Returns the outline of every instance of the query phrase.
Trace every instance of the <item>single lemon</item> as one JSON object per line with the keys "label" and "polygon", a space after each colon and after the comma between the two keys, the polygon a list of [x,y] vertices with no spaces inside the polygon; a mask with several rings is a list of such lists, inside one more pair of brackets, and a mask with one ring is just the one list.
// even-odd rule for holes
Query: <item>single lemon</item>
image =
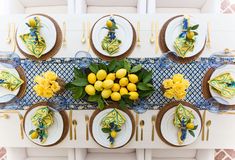
{"label": "single lemon", "polygon": [[37,139],[38,137],[38,133],[39,132],[35,131],[31,133],[30,137],[33,139]]}
{"label": "single lemon", "polygon": [[109,89],[113,87],[114,83],[112,80],[104,80],[102,86],[104,89]]}
{"label": "single lemon", "polygon": [[194,35],[194,32],[192,31],[187,32],[187,35],[186,35],[188,39],[191,39],[189,40],[193,39]]}
{"label": "single lemon", "polygon": [[36,22],[34,18],[30,18],[32,19],[29,19],[29,25],[32,27],[36,27]]}
{"label": "single lemon", "polygon": [[121,98],[121,96],[119,92],[113,92],[111,95],[111,99],[114,101],[119,101]]}
{"label": "single lemon", "polygon": [[125,87],[123,86],[127,86],[129,82],[128,79],[129,78],[123,77],[125,78],[121,78],[119,82],[120,86]]}
{"label": "single lemon", "polygon": [[113,24],[111,20],[107,20],[106,25],[108,28],[111,28]]}
{"label": "single lemon", "polygon": [[90,73],[87,78],[89,83],[92,84],[94,84],[96,81],[96,75],[94,73]]}
{"label": "single lemon", "polygon": [[121,96],[126,95],[128,94],[128,90],[124,87],[121,87],[120,91],[119,91]]}
{"label": "single lemon", "polygon": [[131,92],[133,92],[137,91],[137,88],[135,84],[134,83],[130,83],[127,85],[127,89]]}
{"label": "single lemon", "polygon": [[134,74],[129,74],[128,77],[130,82],[133,83],[137,83],[138,81],[138,76]]}
{"label": "single lemon", "polygon": [[101,92],[101,96],[105,99],[109,98],[112,92],[111,89],[105,89]]}
{"label": "single lemon", "polygon": [[120,90],[120,85],[118,83],[114,83],[113,87],[111,88],[113,92],[116,92]]}
{"label": "single lemon", "polygon": [[132,100],[137,100],[139,98],[139,94],[136,92],[129,92],[129,96],[130,94],[129,99]]}
{"label": "single lemon", "polygon": [[103,89],[102,84],[104,83],[101,81],[96,81],[94,85],[95,89],[98,91],[102,91]]}
{"label": "single lemon", "polygon": [[194,124],[192,123],[188,123],[186,126],[187,129],[194,129]]}
{"label": "single lemon", "polygon": [[117,70],[116,74],[116,78],[119,78],[120,79],[126,76],[127,72],[127,70],[123,68],[118,70]]}
{"label": "single lemon", "polygon": [[97,79],[101,81],[105,79],[107,75],[107,72],[106,71],[102,69],[103,70],[99,70],[96,74]]}
{"label": "single lemon", "polygon": [[96,90],[95,89],[93,85],[87,85],[85,88],[85,92],[89,95],[95,95]]}
{"label": "single lemon", "polygon": [[113,80],[114,81],[116,77],[115,78],[115,73],[109,73],[106,78],[106,80]]}
{"label": "single lemon", "polygon": [[112,138],[116,138],[117,134],[117,132],[113,130],[112,130],[110,134],[110,135]]}

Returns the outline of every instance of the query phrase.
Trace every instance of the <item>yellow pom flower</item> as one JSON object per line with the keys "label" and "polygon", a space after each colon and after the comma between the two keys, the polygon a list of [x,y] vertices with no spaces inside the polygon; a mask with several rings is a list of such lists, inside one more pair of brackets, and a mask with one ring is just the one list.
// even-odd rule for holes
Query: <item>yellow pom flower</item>
{"label": "yellow pom flower", "polygon": [[39,85],[35,85],[33,88],[36,93],[38,96],[42,96],[43,94],[44,88],[43,87]]}
{"label": "yellow pom flower", "polygon": [[58,92],[61,88],[59,84],[57,84],[59,83],[55,81],[51,81],[51,88],[54,93]]}
{"label": "yellow pom flower", "polygon": [[185,91],[186,87],[183,83],[177,83],[173,85],[172,89],[173,89],[175,93],[180,93],[184,91]]}
{"label": "yellow pom flower", "polygon": [[166,79],[163,81],[163,85],[165,89],[171,88],[173,85],[173,80],[171,79]]}
{"label": "yellow pom flower", "polygon": [[169,99],[172,99],[174,96],[174,90],[173,89],[169,89],[165,91],[164,96],[165,97]]}
{"label": "yellow pom flower", "polygon": [[37,84],[41,85],[44,89],[46,89],[50,87],[50,82],[46,79],[42,79],[40,83]]}
{"label": "yellow pom flower", "polygon": [[173,79],[173,82],[176,83],[181,83],[183,79],[183,75],[181,74],[175,74],[172,79]]}
{"label": "yellow pom flower", "polygon": [[57,78],[57,74],[55,72],[51,71],[48,71],[43,74],[43,75],[47,80],[51,81],[55,81]]}
{"label": "yellow pom flower", "polygon": [[44,78],[40,76],[35,76],[34,78],[34,82],[40,84],[41,82]]}
{"label": "yellow pom flower", "polygon": [[175,93],[174,99],[175,98],[177,100],[181,100],[185,98],[186,96],[186,91],[182,91],[182,92]]}
{"label": "yellow pom flower", "polygon": [[189,80],[183,79],[182,82],[182,84],[184,84],[186,88],[187,89],[190,85],[190,84]]}
{"label": "yellow pom flower", "polygon": [[46,98],[51,98],[54,94],[52,90],[52,89],[49,88],[45,90],[44,91],[42,96]]}

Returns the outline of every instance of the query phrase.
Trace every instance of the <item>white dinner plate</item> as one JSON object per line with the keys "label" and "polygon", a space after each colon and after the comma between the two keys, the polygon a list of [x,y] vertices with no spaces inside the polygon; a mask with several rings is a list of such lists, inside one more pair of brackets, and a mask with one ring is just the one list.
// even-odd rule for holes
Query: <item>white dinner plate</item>
{"label": "white dinner plate", "polygon": [[[92,133],[94,138],[97,143],[106,148],[111,148],[109,140],[107,139],[108,135],[107,133],[103,133],[101,129],[102,129],[101,124],[102,119],[110,112],[114,109],[105,109],[96,115],[93,121],[92,128]],[[116,148],[120,147],[124,145],[130,140],[132,133],[132,122],[129,116],[124,112],[120,110],[118,110],[126,119],[126,123],[121,127],[121,131],[117,133],[117,138],[116,136],[114,144],[112,148]]]}
{"label": "white dinner plate", "polygon": [[19,36],[24,34],[29,33],[29,27],[24,23],[28,23],[29,19],[36,17],[39,17],[41,21],[42,28],[40,30],[40,34],[44,39],[46,43],[46,48],[44,52],[42,53],[45,54],[47,53],[55,46],[57,35],[56,29],[54,23],[48,18],[44,16],[38,15],[33,15],[28,17],[23,21],[23,22],[18,25],[16,36],[16,39],[19,46],[22,51],[30,55],[32,55],[32,54],[27,48]]}
{"label": "white dinner plate", "polygon": [[[230,73],[234,80],[235,78],[235,65],[231,64],[226,64],[216,69],[213,73],[210,78],[210,80],[224,73]],[[223,97],[217,93],[217,92],[213,90],[211,86],[209,84],[209,89],[212,96],[215,100],[221,104],[228,105],[235,105],[235,97],[231,98],[231,99]]]}
{"label": "white dinner plate", "polygon": [[[11,91],[3,87],[0,87],[0,103],[3,103],[8,102],[14,98],[19,93],[20,89],[20,87],[14,91]],[[18,78],[20,78],[20,76],[18,72],[14,67],[10,68],[6,66],[5,66],[2,64],[0,64],[0,72],[1,70],[3,71],[7,71],[11,73],[12,74],[13,74]]]}
{"label": "white dinner plate", "polygon": [[59,141],[62,136],[64,127],[63,119],[60,113],[54,109],[50,107],[48,108],[54,112],[53,116],[54,120],[54,123],[47,129],[48,131],[48,137],[46,141],[42,144],[39,139],[31,139],[29,133],[32,129],[36,129],[36,127],[32,124],[31,117],[35,114],[36,110],[45,106],[39,106],[37,107],[36,107],[31,110],[25,115],[24,126],[25,133],[28,138],[36,144],[40,145],[41,146],[46,146],[54,144]]}
{"label": "white dinner plate", "polygon": [[125,18],[118,16],[113,16],[114,19],[118,28],[118,29],[115,30],[117,38],[122,41],[121,45],[119,47],[119,51],[116,53],[112,55],[110,55],[107,51],[103,50],[101,45],[102,43],[103,38],[107,35],[108,31],[109,30],[102,28],[106,26],[106,21],[109,20],[110,16],[106,16],[97,21],[93,27],[92,34],[92,42],[96,50],[100,53],[105,56],[114,57],[119,56],[127,52],[131,46],[133,42],[133,38],[134,34],[133,29],[130,23]]}
{"label": "white dinner plate", "polygon": [[[171,51],[177,52],[174,46],[174,42],[175,40],[179,35],[182,31],[182,28],[183,16],[182,16],[172,20],[168,25],[165,34],[165,40],[167,48]],[[203,48],[205,43],[206,37],[206,25],[204,22],[197,19],[193,17],[190,17],[190,26],[192,26],[198,24],[200,25],[196,31],[198,34],[198,36],[196,36],[195,46],[193,51],[192,52],[188,52],[185,57],[191,57],[199,53]]]}
{"label": "white dinner plate", "polygon": [[174,126],[173,122],[175,111],[177,107],[176,105],[175,107],[171,108],[166,112],[165,113],[162,118],[160,126],[161,132],[162,135],[165,140],[171,144],[177,146],[182,146],[191,144],[196,140],[200,133],[202,124],[201,123],[201,119],[197,112],[193,109],[189,107],[185,106],[184,107],[190,111],[192,111],[192,112],[195,117],[194,124],[198,126],[196,130],[194,130],[195,136],[196,137],[191,136],[189,132],[187,130],[187,135],[185,140],[183,144],[179,144],[178,142],[177,131],[178,133],[178,128]]}

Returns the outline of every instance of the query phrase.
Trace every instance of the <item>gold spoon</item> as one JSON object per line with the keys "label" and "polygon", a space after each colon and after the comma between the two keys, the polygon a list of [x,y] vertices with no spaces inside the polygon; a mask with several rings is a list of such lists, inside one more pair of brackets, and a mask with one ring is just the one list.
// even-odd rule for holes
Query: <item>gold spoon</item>
{"label": "gold spoon", "polygon": [[77,121],[75,120],[73,120],[72,123],[74,127],[74,140],[76,140],[77,139],[76,132]]}
{"label": "gold spoon", "polygon": [[83,21],[82,27],[83,27],[82,31],[83,29],[82,33],[83,31],[81,41],[83,44],[86,42],[85,33],[85,23]]}
{"label": "gold spoon", "polygon": [[7,119],[9,118],[9,115],[8,114],[4,114],[0,116],[0,118]]}
{"label": "gold spoon", "polygon": [[9,22],[8,27],[8,35],[6,39],[6,42],[9,44],[11,41],[11,35],[10,37],[11,33],[11,24]]}
{"label": "gold spoon", "polygon": [[141,134],[141,141],[143,141],[143,130],[144,124],[144,120],[141,120],[140,122]]}
{"label": "gold spoon", "polygon": [[208,120],[206,123],[207,129],[207,134],[206,139],[208,142],[209,138],[209,128],[211,125],[211,120]]}
{"label": "gold spoon", "polygon": [[150,43],[153,44],[155,40],[154,39],[154,23],[152,21],[151,28],[151,32]]}
{"label": "gold spoon", "polygon": [[154,141],[154,129],[156,118],[155,114],[153,117],[152,115],[152,141]]}
{"label": "gold spoon", "polygon": [[88,128],[89,120],[89,116],[87,115],[85,115],[86,129],[86,138],[87,142],[89,139]]}

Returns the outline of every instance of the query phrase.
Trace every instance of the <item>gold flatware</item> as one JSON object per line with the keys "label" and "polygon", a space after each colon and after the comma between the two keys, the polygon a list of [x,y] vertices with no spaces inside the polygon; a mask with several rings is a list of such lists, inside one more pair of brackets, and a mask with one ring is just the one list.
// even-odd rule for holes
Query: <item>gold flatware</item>
{"label": "gold flatware", "polygon": [[221,111],[223,112],[219,112],[219,114],[226,114],[235,115],[235,112],[231,111],[230,112],[228,111]]}
{"label": "gold flatware", "polygon": [[140,122],[141,134],[141,141],[143,141],[143,130],[144,124],[144,120],[141,120]]}
{"label": "gold flatware", "polygon": [[72,128],[72,110],[70,108],[69,115],[69,127],[70,135],[70,139],[71,141],[73,136],[72,131],[73,133]]}
{"label": "gold flatware", "polygon": [[82,26],[82,33],[81,42],[84,44],[86,42],[85,31],[85,23],[83,21]]}
{"label": "gold flatware", "polygon": [[151,119],[152,123],[152,138],[151,138],[153,142],[154,140],[154,136],[155,126],[156,116],[152,116],[152,121]]}
{"label": "gold flatware", "polygon": [[89,116],[87,115],[85,115],[86,129],[86,138],[87,142],[89,139],[89,133],[88,129],[89,125],[88,127],[89,123]]}
{"label": "gold flatware", "polygon": [[87,52],[91,51],[90,50],[90,37],[91,31],[90,27],[90,23],[88,20],[87,25],[87,43],[88,47]]}
{"label": "gold flatware", "polygon": [[6,43],[8,43],[8,45],[11,41],[11,35],[10,37],[11,33],[11,23],[8,23],[8,34],[6,39]]}
{"label": "gold flatware", "polygon": [[136,113],[136,120],[135,118],[136,122],[135,121],[136,125],[136,141],[138,141],[138,131],[139,119],[139,115],[140,114]]}
{"label": "gold flatware", "polygon": [[158,53],[159,48],[159,44],[158,40],[159,36],[159,31],[158,22],[156,22],[156,28],[155,26],[156,32],[156,40],[155,53]]}
{"label": "gold flatware", "polygon": [[16,48],[16,36],[15,38],[16,34],[16,30],[15,23],[13,23],[12,26],[12,39],[11,37],[12,41],[11,39],[13,47],[13,51],[15,54]]}
{"label": "gold flatware", "polygon": [[76,129],[77,125],[77,121],[75,120],[73,120],[72,123],[74,127],[74,140],[78,139],[77,138]]}
{"label": "gold flatware", "polygon": [[137,46],[140,47],[141,46],[140,43],[140,22],[138,20],[137,25]]}
{"label": "gold flatware", "polygon": [[150,43],[153,44],[154,42],[154,22],[152,22],[151,25],[151,30]]}
{"label": "gold flatware", "polygon": [[211,125],[211,120],[208,120],[206,123],[207,129],[207,134],[206,139],[208,142],[209,138],[209,128]]}
{"label": "gold flatware", "polygon": [[9,115],[5,113],[4,114],[0,116],[0,118],[7,119],[9,118]]}
{"label": "gold flatware", "polygon": [[66,22],[64,20],[63,25],[63,45],[66,46],[67,42],[66,37],[66,33],[67,27],[66,26]]}
{"label": "gold flatware", "polygon": [[207,26],[207,40],[206,44],[207,48],[211,48],[211,43],[210,30],[210,24],[208,21]]}
{"label": "gold flatware", "polygon": [[202,141],[204,141],[205,137],[205,128],[206,114],[206,110],[204,110],[202,120]]}

